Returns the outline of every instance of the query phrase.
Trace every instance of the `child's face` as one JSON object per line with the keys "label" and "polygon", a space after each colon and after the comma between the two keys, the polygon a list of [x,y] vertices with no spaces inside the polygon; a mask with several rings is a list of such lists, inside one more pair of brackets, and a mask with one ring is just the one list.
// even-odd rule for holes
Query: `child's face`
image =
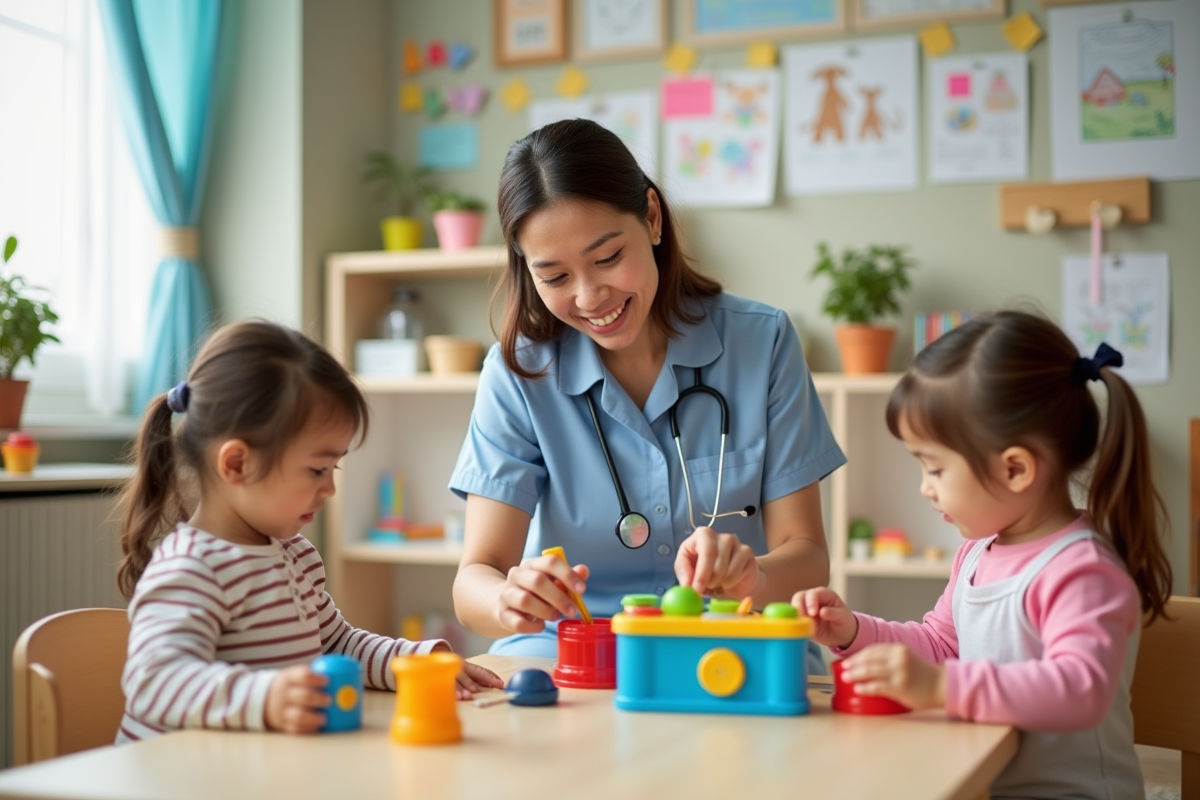
{"label": "child's face", "polygon": [[338,462],[347,452],[356,430],[349,422],[327,420],[309,424],[288,446],[277,465],[261,479],[249,484],[238,513],[255,531],[272,538],[287,539],[295,535],[314,518],[326,499],[335,493],[333,474]]}
{"label": "child's face", "polygon": [[[1004,531],[1020,514],[1000,484],[986,485],[976,476],[966,459],[959,453],[940,443],[921,438],[902,420],[899,427],[903,444],[920,463],[922,470],[920,493],[930,500],[934,510],[942,514],[944,519],[957,527],[965,538],[975,540]],[[989,468],[997,470],[996,477],[1002,480],[1003,466],[998,455],[993,463],[989,459]]]}

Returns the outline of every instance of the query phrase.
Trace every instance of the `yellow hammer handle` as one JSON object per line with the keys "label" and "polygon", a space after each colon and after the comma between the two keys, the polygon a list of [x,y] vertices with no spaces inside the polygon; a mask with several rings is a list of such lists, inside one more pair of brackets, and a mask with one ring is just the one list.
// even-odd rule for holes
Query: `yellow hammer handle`
{"label": "yellow hammer handle", "polygon": [[[581,597],[568,586],[564,586],[570,598],[580,612],[581,617],[586,624],[593,624],[593,620]],[[569,564],[566,558],[564,549],[560,546],[556,546],[542,550],[542,555],[554,556]]]}

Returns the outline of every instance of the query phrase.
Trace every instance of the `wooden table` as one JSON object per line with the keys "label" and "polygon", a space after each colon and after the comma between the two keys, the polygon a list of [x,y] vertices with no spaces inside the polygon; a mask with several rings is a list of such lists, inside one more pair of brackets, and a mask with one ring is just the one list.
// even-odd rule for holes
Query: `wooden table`
{"label": "wooden table", "polygon": [[[395,701],[392,693],[367,692],[363,731],[303,737],[272,734],[184,731],[131,745],[104,748],[0,773],[0,797],[138,800],[142,798],[454,798],[474,799],[555,797],[564,800],[622,800],[626,798],[887,798],[891,799],[980,798],[1017,749],[1018,734],[1009,727],[948,721],[942,713],[927,712],[889,717],[847,716],[830,711],[828,693],[812,687],[813,710],[808,716],[788,717],[634,713],[615,710],[611,691],[561,689],[558,706],[535,708],[500,705],[480,710],[469,703],[458,704],[465,737],[461,744],[435,747],[398,746],[386,736]],[[550,670],[551,660],[480,655],[473,659],[506,677],[530,665]]]}

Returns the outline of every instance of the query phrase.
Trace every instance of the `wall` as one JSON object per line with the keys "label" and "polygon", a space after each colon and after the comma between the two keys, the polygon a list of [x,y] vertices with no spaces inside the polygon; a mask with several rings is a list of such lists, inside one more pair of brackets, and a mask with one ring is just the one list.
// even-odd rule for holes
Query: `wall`
{"label": "wall", "polygon": [[[817,241],[828,241],[835,249],[872,243],[907,244],[921,263],[912,292],[905,299],[892,366],[901,370],[912,347],[908,329],[914,311],[943,308],[994,308],[1015,303],[1035,304],[1057,318],[1060,310],[1060,265],[1063,254],[1087,252],[1087,232],[1078,229],[1042,237],[1000,231],[997,185],[931,186],[926,183],[913,192],[807,198],[786,198],[781,187],[775,204],[768,209],[683,211],[682,220],[692,251],[705,271],[719,278],[734,293],[771,301],[798,318],[811,366],[818,371],[838,369],[829,321],[820,315],[821,287],[808,281]],[[523,76],[537,97],[551,97],[563,65],[496,71],[492,66],[491,13],[465,14],[462,4],[394,0],[392,59],[398,64],[405,39],[463,41],[476,48],[477,56],[460,74],[441,69],[418,76],[422,84],[443,86],[479,82],[493,92],[479,118],[481,149],[478,169],[439,176],[444,185],[484,196],[494,205],[497,177],[507,145],[527,133],[525,114],[510,114],[495,95],[512,76]],[[1186,587],[1187,521],[1187,418],[1200,412],[1200,361],[1183,343],[1200,341],[1200,316],[1188,313],[1187,303],[1174,303],[1172,376],[1168,385],[1138,390],[1150,422],[1158,483],[1175,529],[1170,547],[1178,591]],[[1154,223],[1116,230],[1109,239],[1112,249],[1130,251],[1165,251],[1171,254],[1172,297],[1200,299],[1200,235],[1194,223],[1200,216],[1200,181],[1159,183],[1153,187]],[[1030,51],[1032,91],[1031,180],[1050,180],[1048,49],[1044,40]],[[593,93],[652,87],[664,72],[658,58],[609,64],[584,65]],[[997,22],[952,25],[960,53],[1010,51]],[[425,118],[395,111],[391,146],[398,156],[416,161],[416,135]],[[705,70],[743,66],[745,48],[701,49],[697,68]],[[1010,12],[1028,11],[1047,29],[1047,11],[1035,0],[1010,0]],[[484,242],[500,241],[493,210]],[[671,9],[676,37],[683,0],[673,0]],[[394,93],[402,82],[399,69],[390,71]]]}

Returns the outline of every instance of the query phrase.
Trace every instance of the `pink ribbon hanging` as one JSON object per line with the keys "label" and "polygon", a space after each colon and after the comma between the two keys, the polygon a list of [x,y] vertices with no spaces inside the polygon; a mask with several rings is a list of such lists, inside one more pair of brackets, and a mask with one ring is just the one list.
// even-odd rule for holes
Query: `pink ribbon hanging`
{"label": "pink ribbon hanging", "polygon": [[1093,206],[1091,216],[1091,259],[1090,282],[1090,302],[1095,306],[1099,306],[1102,300],[1102,225],[1099,210]]}

